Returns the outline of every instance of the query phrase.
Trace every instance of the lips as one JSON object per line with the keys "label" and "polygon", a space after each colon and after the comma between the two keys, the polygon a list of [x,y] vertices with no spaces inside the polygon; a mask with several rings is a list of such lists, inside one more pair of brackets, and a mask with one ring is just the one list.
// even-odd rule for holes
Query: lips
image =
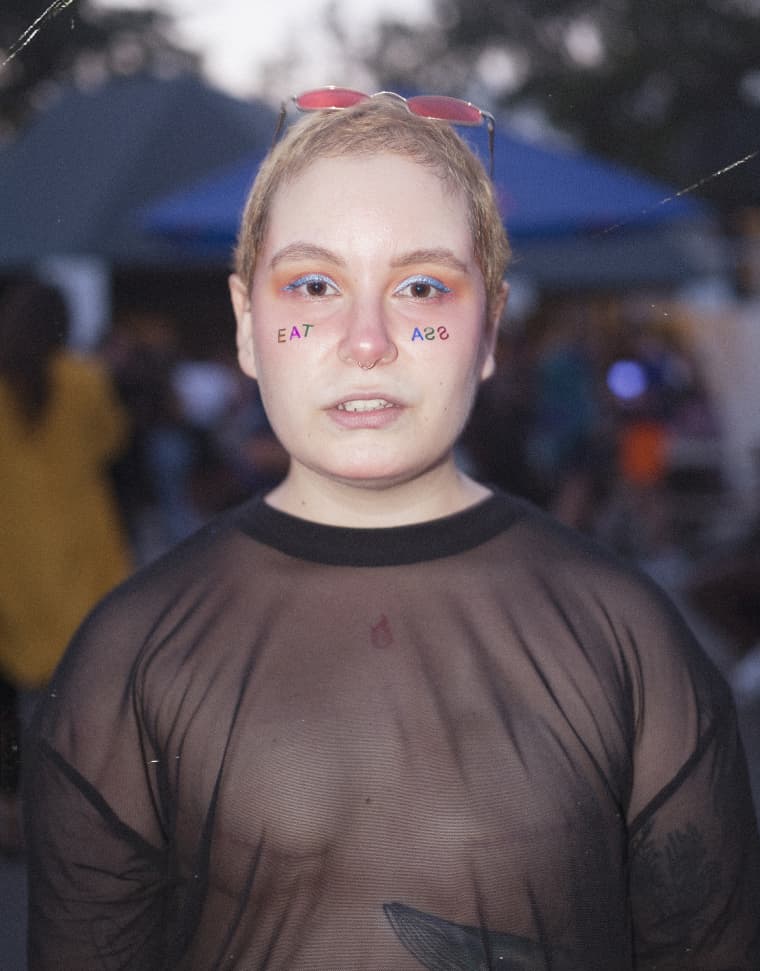
{"label": "lips", "polygon": [[403,403],[385,393],[378,391],[358,391],[347,393],[325,410],[336,424],[347,429],[371,428],[378,429],[386,427],[396,421],[406,408]]}

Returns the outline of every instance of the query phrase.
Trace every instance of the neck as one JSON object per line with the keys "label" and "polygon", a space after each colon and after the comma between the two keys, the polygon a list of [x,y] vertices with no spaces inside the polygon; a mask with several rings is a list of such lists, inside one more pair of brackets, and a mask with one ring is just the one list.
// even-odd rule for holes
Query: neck
{"label": "neck", "polygon": [[408,525],[451,515],[475,504],[490,495],[490,490],[462,473],[451,458],[442,464],[409,481],[390,485],[362,484],[327,479],[293,462],[285,480],[266,496],[266,503],[281,511],[321,524],[357,528],[378,528]]}

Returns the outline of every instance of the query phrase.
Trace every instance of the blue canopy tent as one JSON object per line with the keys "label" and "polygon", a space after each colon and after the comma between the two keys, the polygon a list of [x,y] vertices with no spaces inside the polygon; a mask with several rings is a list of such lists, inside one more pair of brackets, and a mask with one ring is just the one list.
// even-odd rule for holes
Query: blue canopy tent
{"label": "blue canopy tent", "polygon": [[113,80],[90,91],[64,86],[57,101],[36,116],[14,141],[0,151],[0,267],[24,267],[58,254],[94,255],[117,265],[162,265],[177,259],[176,249],[159,236],[143,233],[134,213],[175,190],[268,143],[277,115],[264,102],[245,102],[210,87],[192,76],[163,81],[146,75]]}
{"label": "blue canopy tent", "polygon": [[[702,271],[703,255],[684,238],[684,223],[692,235],[695,221],[702,224],[710,219],[706,206],[693,197],[678,195],[666,186],[589,155],[535,144],[501,128],[497,130],[494,178],[501,210],[515,250],[515,267],[542,284],[572,282],[584,285],[613,277],[623,282],[684,278]],[[211,256],[230,253],[247,193],[263,156],[263,152],[254,153],[188,186],[143,211],[143,226],[150,232],[171,239],[191,251]],[[477,152],[484,154],[484,138],[468,131]],[[571,249],[574,253],[569,262],[564,262]]]}
{"label": "blue canopy tent", "polygon": [[634,228],[650,227],[706,214],[703,205],[693,198],[676,196],[671,189],[657,182],[585,153],[551,148],[521,139],[510,133],[503,131],[496,151],[494,177],[505,222],[512,239],[555,236],[570,232],[603,232],[618,226]]}
{"label": "blue canopy tent", "polygon": [[249,189],[266,152],[251,153],[244,158],[222,168],[211,174],[168,196],[154,205],[145,208],[140,215],[143,228],[150,233],[171,239],[196,252],[205,252],[212,258],[216,255],[228,253],[236,238],[240,218]]}

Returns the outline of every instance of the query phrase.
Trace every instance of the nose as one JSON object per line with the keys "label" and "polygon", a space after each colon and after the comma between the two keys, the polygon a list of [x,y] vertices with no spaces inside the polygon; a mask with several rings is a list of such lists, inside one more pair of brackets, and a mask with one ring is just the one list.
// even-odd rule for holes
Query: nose
{"label": "nose", "polygon": [[343,362],[352,365],[357,365],[363,369],[372,369],[375,365],[392,363],[398,357],[398,350],[389,332],[386,316],[382,304],[370,306],[363,302],[352,309],[351,317],[346,330],[338,346],[338,355]]}

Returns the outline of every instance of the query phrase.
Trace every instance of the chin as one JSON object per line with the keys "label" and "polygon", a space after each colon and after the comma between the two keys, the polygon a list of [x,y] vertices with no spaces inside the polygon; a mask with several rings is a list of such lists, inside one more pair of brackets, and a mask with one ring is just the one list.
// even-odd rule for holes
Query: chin
{"label": "chin", "polygon": [[371,490],[383,490],[413,482],[445,462],[448,453],[427,461],[420,461],[421,456],[417,455],[404,461],[400,457],[393,460],[387,457],[366,457],[362,459],[354,458],[350,461],[327,463],[323,462],[311,466],[312,470],[323,477],[344,485]]}
{"label": "chin", "polygon": [[341,469],[319,469],[315,470],[324,477],[341,484],[363,489],[380,490],[403,484],[413,480],[423,473],[416,470],[405,470],[371,467],[353,468]]}

